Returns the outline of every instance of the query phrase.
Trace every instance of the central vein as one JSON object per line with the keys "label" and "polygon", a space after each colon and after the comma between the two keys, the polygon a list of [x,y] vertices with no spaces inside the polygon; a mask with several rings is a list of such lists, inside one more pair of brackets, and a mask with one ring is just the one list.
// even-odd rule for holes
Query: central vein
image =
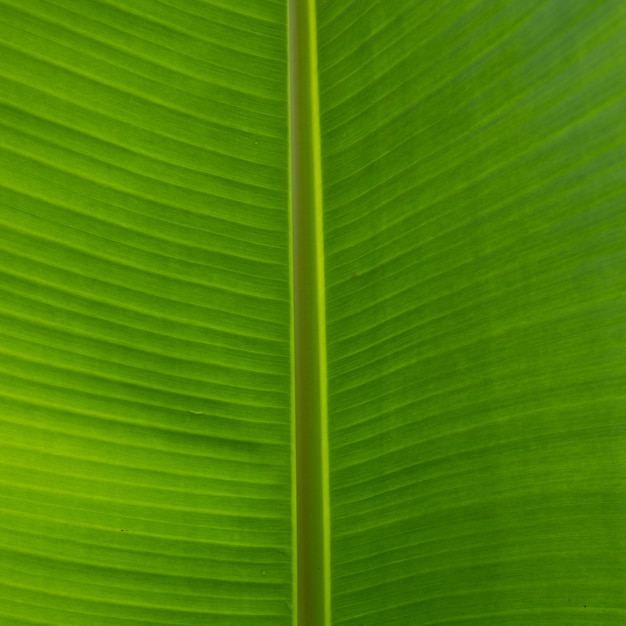
{"label": "central vein", "polygon": [[330,565],[327,421],[327,391],[322,204],[322,192],[315,0],[289,0],[291,159],[291,173],[294,322],[297,526],[297,609],[299,626],[330,626]]}

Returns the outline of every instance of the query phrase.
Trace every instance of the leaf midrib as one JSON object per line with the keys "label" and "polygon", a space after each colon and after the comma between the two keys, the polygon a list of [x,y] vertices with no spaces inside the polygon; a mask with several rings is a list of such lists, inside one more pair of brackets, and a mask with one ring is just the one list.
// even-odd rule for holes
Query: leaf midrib
{"label": "leaf midrib", "polygon": [[330,626],[330,530],[328,466],[326,337],[321,155],[315,0],[289,0],[289,45],[290,67],[289,77],[292,231],[293,326],[294,330],[293,354],[295,386],[295,420],[296,559],[295,574],[296,592],[294,621],[301,626]]}

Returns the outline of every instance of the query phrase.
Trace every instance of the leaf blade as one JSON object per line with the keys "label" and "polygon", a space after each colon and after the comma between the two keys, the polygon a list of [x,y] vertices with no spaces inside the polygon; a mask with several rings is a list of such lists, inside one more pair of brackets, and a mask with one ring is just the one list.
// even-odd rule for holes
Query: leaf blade
{"label": "leaf blade", "polygon": [[339,624],[418,624],[517,623],[585,623],[589,619],[618,624],[623,618],[620,529],[624,523],[619,494],[623,361],[617,356],[623,341],[623,203],[624,129],[622,115],[626,84],[622,79],[624,11],[617,3],[564,5],[558,2],[403,3],[397,6],[320,2],[320,70],[328,313],[333,622]]}
{"label": "leaf blade", "polygon": [[[0,614],[13,623],[86,624],[292,623],[292,564],[290,318],[287,161],[286,14],[279,4],[251,2],[238,13],[201,2],[177,7],[159,3],[116,4],[30,1],[26,4],[3,1],[2,122],[1,258],[3,281],[1,373],[2,457],[0,548],[4,553]],[[233,36],[252,28],[249,39]]]}

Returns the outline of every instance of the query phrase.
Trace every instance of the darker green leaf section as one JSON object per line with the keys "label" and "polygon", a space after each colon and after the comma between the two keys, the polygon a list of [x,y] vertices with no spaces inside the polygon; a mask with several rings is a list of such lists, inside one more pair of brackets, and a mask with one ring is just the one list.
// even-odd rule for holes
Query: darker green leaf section
{"label": "darker green leaf section", "polygon": [[333,624],[358,625],[619,625],[626,619],[623,484],[626,301],[625,202],[626,6],[621,2],[506,1],[336,2],[320,0],[318,14],[327,291]]}

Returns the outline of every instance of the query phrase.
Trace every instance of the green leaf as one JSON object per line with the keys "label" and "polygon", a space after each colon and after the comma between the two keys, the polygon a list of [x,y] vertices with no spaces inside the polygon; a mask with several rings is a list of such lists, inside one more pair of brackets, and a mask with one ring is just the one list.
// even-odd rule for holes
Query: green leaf
{"label": "green leaf", "polygon": [[624,462],[626,200],[626,5],[620,0],[132,0],[0,0],[0,623],[10,626],[277,625],[323,626],[622,625],[626,617]]}
{"label": "green leaf", "polygon": [[195,2],[28,2],[1,2],[2,89],[1,288],[0,408],[2,419],[0,545],[3,565],[0,580],[0,621],[4,624],[104,625],[177,624],[292,624],[292,564],[290,300],[286,8],[280,3],[250,2],[219,6]]}
{"label": "green leaf", "polygon": [[622,2],[514,1],[446,2],[349,3],[323,0],[318,3],[328,336],[332,595],[333,624],[364,626],[386,624],[489,625],[624,624],[626,606],[624,567],[624,426],[626,241],[625,112],[626,5]]}

